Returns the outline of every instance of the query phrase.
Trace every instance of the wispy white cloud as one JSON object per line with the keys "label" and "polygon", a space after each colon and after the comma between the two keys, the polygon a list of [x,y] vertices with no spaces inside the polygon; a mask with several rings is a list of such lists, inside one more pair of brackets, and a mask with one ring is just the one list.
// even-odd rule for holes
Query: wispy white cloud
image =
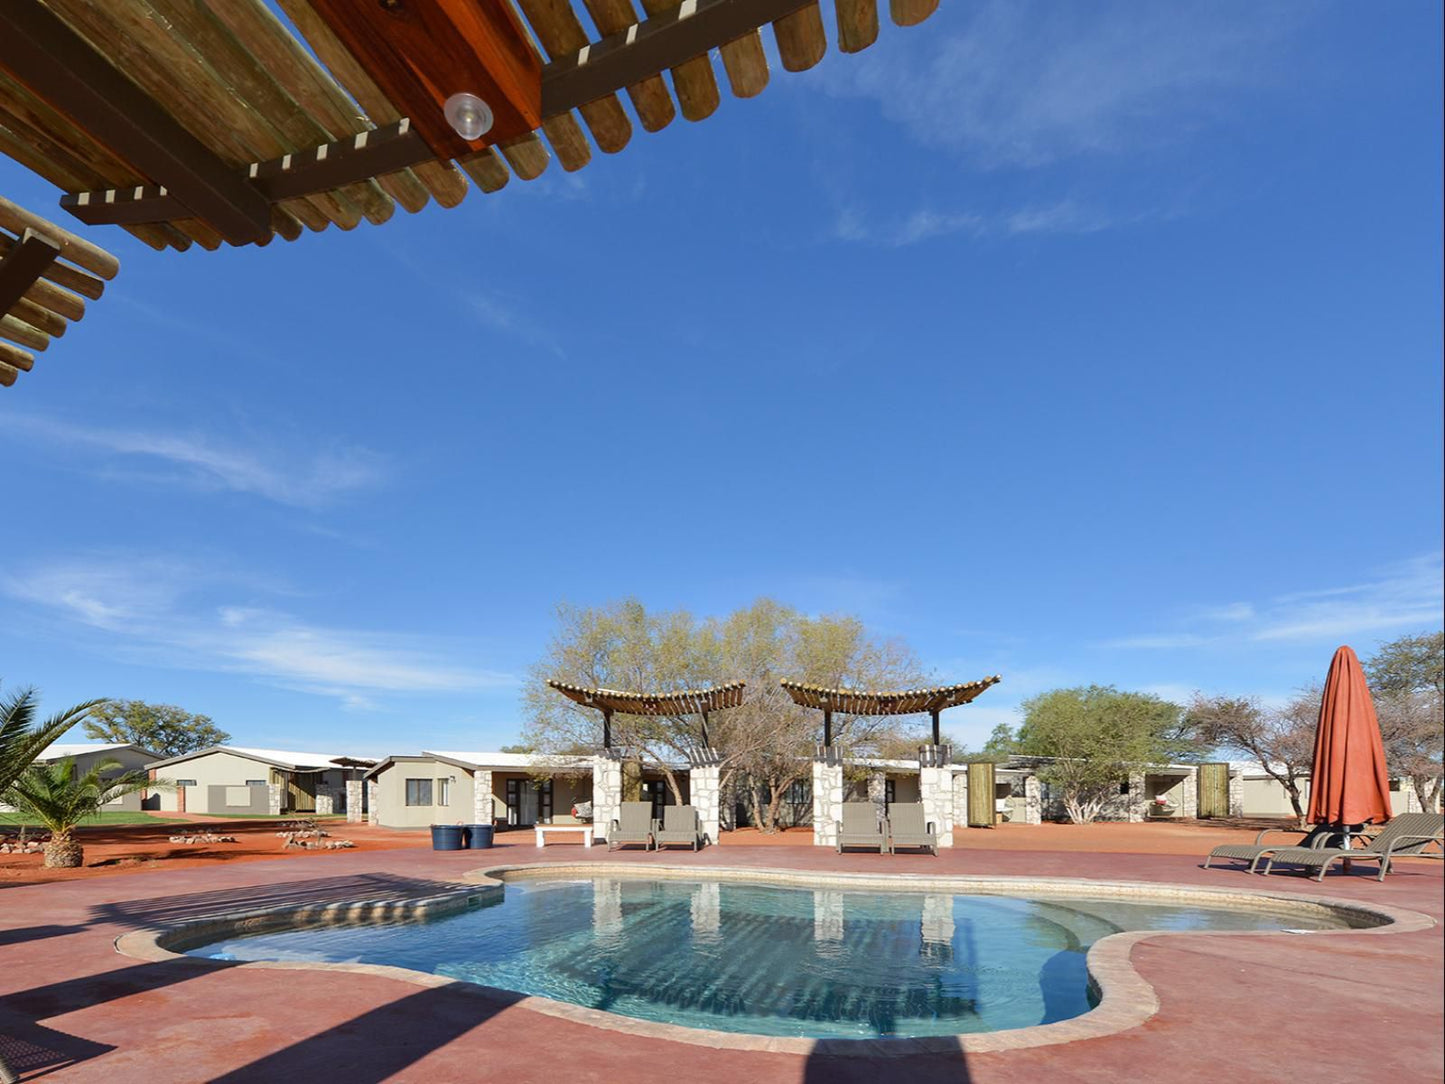
{"label": "wispy white cloud", "polygon": [[279,441],[258,439],[248,446],[204,434],[86,425],[47,417],[18,415],[8,419],[5,432],[45,442],[78,455],[97,452],[101,458],[88,466],[109,478],[145,463],[162,468],[145,476],[207,489],[246,493],[289,506],[314,508],[380,483],[388,475],[382,457],[361,447],[341,446],[305,451],[284,448]]}
{"label": "wispy white cloud", "polygon": [[273,684],[339,698],[348,709],[372,708],[374,694],[456,692],[513,685],[516,679],[505,673],[475,667],[457,660],[458,646],[418,635],[319,625],[272,606],[216,600],[240,594],[277,594],[245,577],[181,561],[119,554],[96,554],[38,564],[0,579],[0,589],[66,629],[84,628],[100,635],[102,645],[122,655],[154,664],[251,675]]}
{"label": "wispy white cloud", "polygon": [[977,165],[1034,167],[1081,155],[1113,153],[1180,139],[1204,123],[1226,115],[1238,92],[1259,87],[1278,70],[1283,40],[1308,11],[1294,5],[1258,5],[1247,8],[1152,6],[1129,3],[1063,5],[994,0],[957,13],[961,31],[923,35],[824,69],[823,86],[831,95],[875,99],[885,114],[902,123],[923,145],[958,152]]}
{"label": "wispy white cloud", "polygon": [[1102,646],[1117,648],[1156,649],[1195,648],[1244,643],[1262,644],[1279,643],[1341,642],[1420,628],[1438,627],[1445,602],[1445,575],[1440,552],[1410,559],[1383,570],[1377,578],[1352,585],[1284,594],[1256,603],[1236,602],[1221,606],[1200,608],[1183,618],[1174,630],[1118,638]]}
{"label": "wispy white cloud", "polygon": [[1058,201],[987,214],[967,211],[944,211],[931,208],[918,209],[900,218],[868,219],[857,207],[846,207],[837,214],[830,233],[835,240],[868,243],[886,247],[901,247],[952,235],[1002,238],[1051,235],[1085,235],[1165,217],[1163,212],[1137,212],[1124,216],[1111,215],[1099,209],[1081,205],[1070,198]]}

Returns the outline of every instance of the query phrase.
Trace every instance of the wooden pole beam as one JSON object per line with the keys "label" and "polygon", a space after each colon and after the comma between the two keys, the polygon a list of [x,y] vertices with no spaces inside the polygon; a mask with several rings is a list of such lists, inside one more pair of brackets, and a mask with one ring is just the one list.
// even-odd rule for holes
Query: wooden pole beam
{"label": "wooden pole beam", "polygon": [[8,314],[59,255],[60,247],[57,243],[27,228],[16,245],[0,260],[0,318]]}
{"label": "wooden pole beam", "polygon": [[239,245],[271,237],[269,201],[240,173],[215,155],[56,14],[35,0],[12,0],[0,4],[0,66],[141,173],[161,184],[194,215],[209,223],[228,240]]}

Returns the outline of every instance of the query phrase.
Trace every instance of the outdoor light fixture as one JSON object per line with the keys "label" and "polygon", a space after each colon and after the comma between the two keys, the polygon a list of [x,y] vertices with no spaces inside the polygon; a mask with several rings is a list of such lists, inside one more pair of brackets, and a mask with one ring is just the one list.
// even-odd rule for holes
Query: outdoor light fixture
{"label": "outdoor light fixture", "polygon": [[492,128],[494,121],[493,112],[486,102],[471,93],[461,92],[451,96],[445,101],[443,109],[445,118],[452,128],[459,136],[468,141],[474,141],[481,138]]}

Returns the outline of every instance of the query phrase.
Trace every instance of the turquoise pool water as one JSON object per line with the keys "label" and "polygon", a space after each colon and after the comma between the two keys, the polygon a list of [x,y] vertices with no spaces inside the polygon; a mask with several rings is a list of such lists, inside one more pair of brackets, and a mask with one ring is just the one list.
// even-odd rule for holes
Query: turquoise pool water
{"label": "turquoise pool water", "polygon": [[192,955],[238,960],[301,960],[390,964],[655,1021],[712,1029],[774,1035],[854,1038],[948,1034],[1016,1028],[1067,1019],[1092,1008],[1084,954],[1095,941],[1120,930],[1302,930],[1341,927],[1346,923],[1271,912],[1111,900],[1023,898],[764,886],[758,884],[598,878],[594,880],[520,882],[507,885],[503,901],[444,918],[423,922],[296,930],[232,939],[192,950]]}

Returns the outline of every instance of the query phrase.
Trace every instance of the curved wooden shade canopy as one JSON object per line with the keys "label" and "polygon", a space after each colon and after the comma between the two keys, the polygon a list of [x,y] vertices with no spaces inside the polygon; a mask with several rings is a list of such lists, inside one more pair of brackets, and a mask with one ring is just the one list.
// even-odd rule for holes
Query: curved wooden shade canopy
{"label": "curved wooden shade canopy", "polygon": [[609,713],[645,716],[664,716],[702,714],[738,706],[743,702],[745,683],[740,681],[726,683],[703,690],[688,690],[672,693],[648,693],[584,687],[549,679],[547,685],[579,704]]}
{"label": "curved wooden shade canopy", "polygon": [[835,711],[847,715],[871,716],[902,715],[928,713],[932,719],[932,741],[937,747],[941,740],[939,715],[943,709],[968,703],[1002,679],[997,674],[976,681],[922,689],[898,691],[880,691],[831,688],[783,679],[780,683],[798,705],[823,711],[824,728],[823,747],[832,746],[832,716]]}
{"label": "curved wooden shade canopy", "polygon": [[[386,222],[396,210],[458,205],[472,180],[487,193],[540,175],[554,156],[568,172],[627,145],[635,132],[623,95],[646,132],[711,116],[721,104],[723,79],[736,98],[757,96],[771,78],[761,34],[770,27],[784,71],[811,69],[826,54],[830,27],[835,47],[848,54],[871,46],[879,35],[880,0],[542,0],[273,0],[227,0],[203,4],[186,0],[6,0],[0,3],[0,151],[67,191],[61,205],[87,224],[116,223],[156,249],[294,240],[306,231]],[[489,99],[497,122],[488,137],[470,142],[459,139],[439,116],[439,103],[459,88]],[[931,16],[940,0],[888,0],[892,22],[909,27]]]}
{"label": "curved wooden shade canopy", "polygon": [[806,707],[845,714],[872,716],[918,714],[923,713],[933,714],[947,708],[968,703],[1002,679],[998,674],[975,681],[939,687],[900,691],[870,691],[826,687],[785,680],[780,683],[796,703]]}

